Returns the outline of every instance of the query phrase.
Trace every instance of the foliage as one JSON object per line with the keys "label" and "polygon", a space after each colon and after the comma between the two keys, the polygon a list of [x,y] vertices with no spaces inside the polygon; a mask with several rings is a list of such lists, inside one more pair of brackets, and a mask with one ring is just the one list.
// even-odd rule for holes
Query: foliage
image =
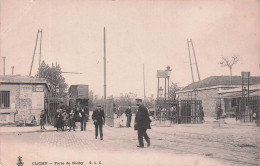
{"label": "foliage", "polygon": [[66,91],[68,86],[65,81],[65,79],[62,75],[62,71],[60,65],[58,65],[58,64],[54,66],[53,63],[51,67],[43,61],[40,66],[36,75],[36,77],[43,78],[47,79],[46,80],[50,85],[53,96],[62,97],[63,97],[66,95]]}
{"label": "foliage", "polygon": [[175,100],[176,98],[176,92],[180,90],[181,90],[181,86],[180,88],[178,84],[180,83],[175,83],[171,81],[171,83],[169,91],[169,98]]}
{"label": "foliage", "polygon": [[239,56],[237,55],[233,55],[231,58],[227,57],[222,57],[222,60],[218,63],[221,65],[223,66],[221,67],[228,67],[230,71],[230,76],[232,76],[232,71],[233,65],[234,65],[239,62]]}
{"label": "foliage", "polygon": [[136,93],[128,92],[130,93],[128,93],[123,94],[122,92],[118,98],[114,98],[114,101],[116,105],[124,106],[133,105],[134,103],[134,101],[137,96],[137,95]]}

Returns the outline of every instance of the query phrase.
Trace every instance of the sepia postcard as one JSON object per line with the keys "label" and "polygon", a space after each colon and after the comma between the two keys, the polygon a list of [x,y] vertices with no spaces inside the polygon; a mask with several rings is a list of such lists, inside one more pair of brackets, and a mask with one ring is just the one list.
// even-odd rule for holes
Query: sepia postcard
{"label": "sepia postcard", "polygon": [[260,160],[260,0],[141,0],[0,0],[0,166],[175,166],[260,166]]}

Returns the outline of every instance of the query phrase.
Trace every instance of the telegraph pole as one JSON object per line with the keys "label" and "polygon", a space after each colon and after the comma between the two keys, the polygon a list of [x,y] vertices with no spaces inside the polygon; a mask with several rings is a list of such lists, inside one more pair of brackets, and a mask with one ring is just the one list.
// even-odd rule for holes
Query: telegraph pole
{"label": "telegraph pole", "polygon": [[12,75],[14,75],[14,66],[11,66],[12,71]]}
{"label": "telegraph pole", "polygon": [[31,76],[32,69],[35,55],[35,53],[37,46],[38,36],[40,31],[38,30],[36,39],[34,51],[33,55],[30,69],[29,76]]}
{"label": "telegraph pole", "polygon": [[144,102],[145,100],[145,96],[146,98],[145,91],[145,77],[144,64],[143,65],[143,77],[144,91]]}
{"label": "telegraph pole", "polygon": [[104,29],[104,110],[106,114],[106,41],[105,30],[105,26]]}
{"label": "telegraph pole", "polygon": [[40,46],[39,59],[39,67],[40,69],[41,61],[41,53],[42,39],[42,28],[40,31],[41,34],[40,39]]}
{"label": "telegraph pole", "polygon": [[5,75],[5,61],[6,57],[4,56],[2,57],[3,61],[3,75]]}
{"label": "telegraph pole", "polygon": [[190,65],[192,78],[192,82],[194,82],[193,72],[192,68],[192,64],[191,60],[190,51],[189,40],[187,39],[188,48],[189,54]]}

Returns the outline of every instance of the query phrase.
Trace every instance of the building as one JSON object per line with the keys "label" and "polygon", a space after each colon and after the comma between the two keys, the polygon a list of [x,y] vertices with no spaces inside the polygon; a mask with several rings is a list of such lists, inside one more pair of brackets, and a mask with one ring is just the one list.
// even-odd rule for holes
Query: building
{"label": "building", "polygon": [[0,76],[0,123],[13,123],[19,121],[25,121],[30,123],[34,118],[39,124],[39,117],[41,112],[45,107],[45,101],[50,93],[49,87],[47,83],[44,79],[41,79],[33,77],[16,75],[7,75],[3,76]]}
{"label": "building", "polygon": [[250,85],[249,94],[248,94],[247,90],[242,96],[242,89],[241,87],[232,89],[223,90],[219,91],[218,96],[220,99],[224,100],[224,110],[227,116],[230,117],[235,117],[236,115],[240,115],[242,120],[247,121],[252,121],[253,119],[252,117],[254,113],[259,115],[260,107],[260,84]]}
{"label": "building", "polygon": [[[224,98],[220,98],[220,92],[223,92],[223,90],[228,90],[240,88],[241,90],[242,84],[242,80],[241,76],[211,76],[200,81],[192,83],[189,85],[185,87],[180,91],[176,92],[177,96],[181,101],[183,99],[188,100],[201,100],[202,102],[202,106],[204,111],[204,115],[207,117],[216,117],[216,105],[220,105],[223,110],[225,111],[225,105]],[[251,86],[256,84],[260,84],[260,77],[250,77],[249,81]]]}

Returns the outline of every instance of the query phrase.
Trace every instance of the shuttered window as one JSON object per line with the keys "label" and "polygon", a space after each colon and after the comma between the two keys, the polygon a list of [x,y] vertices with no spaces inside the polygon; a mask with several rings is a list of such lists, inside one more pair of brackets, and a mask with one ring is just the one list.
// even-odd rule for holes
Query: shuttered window
{"label": "shuttered window", "polygon": [[9,108],[10,106],[10,92],[8,91],[0,91],[0,108]]}

